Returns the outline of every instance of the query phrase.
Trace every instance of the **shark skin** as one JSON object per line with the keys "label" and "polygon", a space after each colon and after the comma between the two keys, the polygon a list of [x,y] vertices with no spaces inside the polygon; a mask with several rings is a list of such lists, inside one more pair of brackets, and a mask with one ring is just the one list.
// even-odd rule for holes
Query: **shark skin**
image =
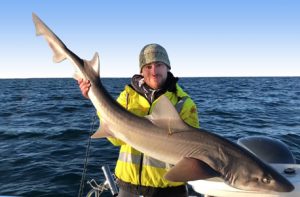
{"label": "shark skin", "polygon": [[96,53],[91,61],[84,60],[80,58],[66,47],[64,43],[51,31],[41,19],[33,13],[32,15],[36,30],[36,35],[43,35],[54,53],[53,62],[60,62],[67,59],[76,67],[75,79],[86,79],[90,81],[91,85],[88,95],[95,108],[100,114],[100,127],[91,138],[96,138],[113,137],[121,140],[138,150],[152,157],[167,163],[175,165],[166,173],[165,178],[171,181],[184,182],[195,180],[210,178],[216,176],[222,178],[224,182],[231,186],[239,189],[251,191],[282,192],[291,192],[295,187],[283,176],[269,165],[260,160],[254,155],[240,146],[218,135],[203,129],[194,128],[186,124],[180,117],[170,102],[165,96],[161,96],[158,101],[151,114],[146,117],[139,117],[127,111],[114,100],[102,84],[100,78],[99,67],[100,67],[98,54]]}

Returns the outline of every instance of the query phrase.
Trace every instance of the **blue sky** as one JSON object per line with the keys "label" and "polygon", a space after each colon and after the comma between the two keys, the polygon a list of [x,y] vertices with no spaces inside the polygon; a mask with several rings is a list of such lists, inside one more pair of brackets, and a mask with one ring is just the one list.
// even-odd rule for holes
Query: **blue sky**
{"label": "blue sky", "polygon": [[90,59],[96,51],[100,54],[100,71],[102,77],[128,77],[138,72],[138,55],[142,47],[149,43],[158,43],[165,47],[169,54],[173,73],[177,76],[194,76],[198,77],[207,76],[300,76],[300,1],[296,0],[166,0],[154,0],[150,1],[142,0],[100,0],[96,1],[88,0],[45,0],[41,1],[33,0],[20,1],[12,0],[2,0],[0,8],[0,24],[1,28],[0,47],[1,60],[0,65],[0,78],[60,77],[72,77],[74,69],[69,60],[55,65],[52,61],[52,52],[42,37],[36,37],[32,17],[32,12],[36,13],[65,43],[71,50],[84,59]]}

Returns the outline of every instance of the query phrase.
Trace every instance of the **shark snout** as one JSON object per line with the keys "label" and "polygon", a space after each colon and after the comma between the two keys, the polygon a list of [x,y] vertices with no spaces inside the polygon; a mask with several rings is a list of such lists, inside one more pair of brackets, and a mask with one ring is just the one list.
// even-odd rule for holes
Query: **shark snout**
{"label": "shark snout", "polygon": [[281,181],[276,183],[274,187],[274,190],[278,192],[290,192],[294,190],[294,186],[291,182],[286,179],[285,180],[281,180]]}

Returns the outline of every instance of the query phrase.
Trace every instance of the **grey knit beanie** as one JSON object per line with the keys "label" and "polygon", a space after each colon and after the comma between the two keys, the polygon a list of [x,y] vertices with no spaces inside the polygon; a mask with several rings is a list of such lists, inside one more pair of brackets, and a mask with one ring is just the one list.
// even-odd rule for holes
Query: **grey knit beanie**
{"label": "grey knit beanie", "polygon": [[167,52],[166,51],[163,47],[158,44],[147,44],[141,51],[139,57],[139,63],[140,71],[142,70],[143,66],[145,66],[147,64],[158,61],[164,63],[170,70],[171,68],[170,63]]}

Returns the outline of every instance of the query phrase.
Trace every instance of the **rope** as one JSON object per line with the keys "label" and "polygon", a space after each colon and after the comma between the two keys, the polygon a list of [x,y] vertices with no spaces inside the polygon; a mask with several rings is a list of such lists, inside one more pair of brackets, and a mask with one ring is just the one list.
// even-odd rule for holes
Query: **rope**
{"label": "rope", "polygon": [[95,121],[96,119],[96,115],[94,115],[92,123],[89,134],[90,134],[89,137],[86,149],[85,161],[83,170],[81,179],[79,193],[78,192],[78,197],[82,197],[84,186],[84,182],[86,175],[88,160],[89,155],[90,151],[91,137],[90,137],[94,130]]}

